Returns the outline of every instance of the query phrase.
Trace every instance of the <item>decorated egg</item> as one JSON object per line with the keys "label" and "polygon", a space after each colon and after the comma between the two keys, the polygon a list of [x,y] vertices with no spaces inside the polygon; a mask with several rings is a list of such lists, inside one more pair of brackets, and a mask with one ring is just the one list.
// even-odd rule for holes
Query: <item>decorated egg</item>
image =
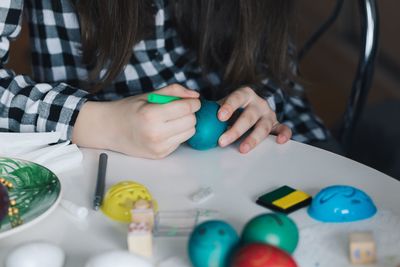
{"label": "decorated egg", "polygon": [[219,137],[224,133],[227,128],[227,122],[223,122],[218,119],[217,115],[220,105],[216,102],[203,99],[201,101],[201,106],[200,110],[195,113],[197,122],[195,127],[196,131],[194,135],[188,140],[188,144],[193,148],[199,150],[206,150],[217,146]]}
{"label": "decorated egg", "polygon": [[5,266],[8,267],[60,267],[64,266],[65,258],[65,254],[63,250],[58,246],[54,244],[41,241],[33,241],[19,246],[12,250],[10,254],[6,257]]}
{"label": "decorated egg", "polygon": [[154,210],[157,211],[157,204],[150,193],[148,189],[143,185],[133,181],[122,181],[111,186],[106,193],[102,204],[101,209],[106,216],[114,220],[122,222],[127,223],[131,222],[131,211],[137,201],[141,200],[150,201],[153,203]]}
{"label": "decorated egg", "polygon": [[235,251],[231,260],[230,267],[293,267],[297,267],[296,263],[290,255],[284,251],[276,247],[267,244],[257,243],[249,243]]}
{"label": "decorated egg", "polygon": [[287,216],[283,214],[279,213],[270,213],[257,216],[249,221],[245,226],[243,230],[241,238],[243,243],[263,243],[273,245],[289,253],[293,253],[298,243],[299,238],[299,234],[298,229],[295,223]]}
{"label": "decorated egg", "polygon": [[238,243],[239,239],[235,230],[228,224],[222,221],[212,220],[214,221],[207,221],[197,226],[193,231],[189,239],[188,250],[190,260],[194,267],[203,267],[207,266],[220,267],[228,267],[227,262],[228,264],[230,254]]}
{"label": "decorated egg", "polygon": [[333,185],[335,186],[330,186],[323,189],[315,196],[308,210],[308,214],[314,219],[325,222],[347,222],[356,221],[369,218],[373,216],[377,212],[377,208],[369,196],[364,192],[352,186],[340,185]]}
{"label": "decorated egg", "polygon": [[8,213],[9,203],[9,197],[7,188],[1,183],[0,184],[0,222],[6,217]]}

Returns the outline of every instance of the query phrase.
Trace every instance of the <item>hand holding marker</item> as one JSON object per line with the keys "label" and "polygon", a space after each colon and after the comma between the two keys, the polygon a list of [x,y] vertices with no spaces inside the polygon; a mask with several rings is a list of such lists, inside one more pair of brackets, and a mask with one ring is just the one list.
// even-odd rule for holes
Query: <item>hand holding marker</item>
{"label": "hand holding marker", "polygon": [[[227,127],[227,122],[222,122],[218,119],[217,114],[220,106],[217,102],[201,99],[201,106],[200,110],[196,112],[196,117],[197,121],[196,126],[196,133],[188,140],[188,144],[193,148],[199,150],[206,150],[217,146],[219,137],[226,131]],[[173,96],[163,95],[152,93],[147,98],[149,103],[161,104],[165,104],[182,98]]]}

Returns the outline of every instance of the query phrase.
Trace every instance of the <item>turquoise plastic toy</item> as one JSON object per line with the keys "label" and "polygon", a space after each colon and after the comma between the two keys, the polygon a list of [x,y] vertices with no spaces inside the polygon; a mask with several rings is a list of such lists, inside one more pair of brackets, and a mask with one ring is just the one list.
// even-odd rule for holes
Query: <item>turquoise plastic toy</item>
{"label": "turquoise plastic toy", "polygon": [[268,213],[257,216],[249,221],[245,226],[243,230],[241,239],[244,244],[253,243],[262,243],[272,245],[277,247],[289,253],[293,253],[298,244],[299,236],[298,228],[292,219],[285,215],[280,213]]}
{"label": "turquoise plastic toy", "polygon": [[195,113],[197,121],[195,128],[196,128],[196,133],[188,140],[188,144],[193,148],[199,150],[206,150],[217,146],[219,137],[226,131],[227,127],[227,122],[222,122],[218,119],[217,114],[220,106],[217,102],[201,99],[201,106],[200,110]]}
{"label": "turquoise plastic toy", "polygon": [[212,220],[214,221],[207,221],[197,226],[192,233],[189,239],[188,249],[189,257],[194,267],[203,267],[207,266],[220,267],[228,267],[229,259],[230,255],[238,243],[239,239],[237,233],[230,225],[223,221]]}
{"label": "turquoise plastic toy", "polygon": [[308,214],[315,219],[324,222],[351,222],[366,219],[372,217],[377,212],[377,208],[369,196],[364,192],[352,186],[340,185],[333,185],[335,186],[330,186],[323,189],[316,195],[308,209]]}

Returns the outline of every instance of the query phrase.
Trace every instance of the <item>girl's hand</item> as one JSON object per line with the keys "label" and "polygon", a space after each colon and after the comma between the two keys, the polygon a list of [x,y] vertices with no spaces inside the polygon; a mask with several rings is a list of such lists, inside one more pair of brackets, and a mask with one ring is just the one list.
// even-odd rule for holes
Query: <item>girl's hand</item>
{"label": "girl's hand", "polygon": [[147,102],[147,94],[130,97],[121,100],[110,102],[89,102],[85,103],[80,112],[74,128],[73,137],[73,141],[79,145],[88,147],[97,148],[108,149],[139,157],[155,159],[164,158],[178,148],[179,145],[189,139],[195,132],[196,119],[194,114],[200,107],[199,94],[194,91],[186,89],[179,85],[175,84],[166,87],[157,91],[158,94],[177,96],[184,99],[174,101],[167,104],[152,104]]}
{"label": "girl's hand", "polygon": [[221,102],[221,106],[218,112],[218,118],[223,121],[230,119],[233,114],[237,109],[242,108],[244,109],[242,113],[231,128],[224,133],[219,139],[219,146],[224,147],[232,143],[238,139],[252,127],[254,126],[253,130],[244,140],[239,147],[239,151],[242,153],[247,153],[262,141],[271,133],[277,135],[276,142],[280,144],[286,143],[291,137],[292,133],[289,127],[278,122],[276,116],[268,104],[267,101],[260,97],[249,87],[244,87],[237,90],[225,98]]}

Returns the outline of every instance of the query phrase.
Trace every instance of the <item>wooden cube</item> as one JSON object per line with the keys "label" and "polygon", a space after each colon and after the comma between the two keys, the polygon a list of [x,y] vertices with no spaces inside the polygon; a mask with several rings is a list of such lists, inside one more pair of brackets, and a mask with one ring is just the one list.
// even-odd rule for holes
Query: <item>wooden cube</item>
{"label": "wooden cube", "polygon": [[151,201],[143,200],[141,199],[136,202],[132,210],[131,211],[131,220],[132,222],[141,223],[148,223],[151,228],[155,227],[154,226],[154,218],[155,216],[152,202]]}
{"label": "wooden cube", "polygon": [[376,260],[376,248],[372,233],[370,232],[356,232],[350,234],[349,240],[349,244],[350,260],[352,264],[365,264],[374,263]]}
{"label": "wooden cube", "polygon": [[146,257],[151,257],[153,253],[153,249],[152,240],[153,238],[152,233],[152,229],[148,223],[143,222],[139,223],[134,222],[129,225],[129,230],[127,238],[128,248],[130,252]]}

